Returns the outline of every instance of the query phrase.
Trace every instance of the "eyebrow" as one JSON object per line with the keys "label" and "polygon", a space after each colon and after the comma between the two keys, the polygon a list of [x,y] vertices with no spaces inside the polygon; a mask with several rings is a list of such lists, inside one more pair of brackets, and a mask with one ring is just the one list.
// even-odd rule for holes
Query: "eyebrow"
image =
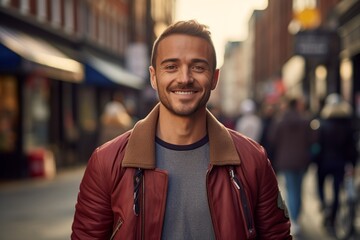
{"label": "eyebrow", "polygon": [[176,58],[168,58],[170,59],[166,59],[160,62],[160,65],[162,65],[169,62],[176,62],[180,60]]}
{"label": "eyebrow", "polygon": [[[195,58],[196,59],[192,59],[191,62],[192,63],[204,63],[209,66],[209,62],[207,60],[203,59]],[[160,65],[162,65],[169,62],[176,62],[180,60],[176,58],[168,58],[170,59],[165,59],[162,61],[161,61]]]}

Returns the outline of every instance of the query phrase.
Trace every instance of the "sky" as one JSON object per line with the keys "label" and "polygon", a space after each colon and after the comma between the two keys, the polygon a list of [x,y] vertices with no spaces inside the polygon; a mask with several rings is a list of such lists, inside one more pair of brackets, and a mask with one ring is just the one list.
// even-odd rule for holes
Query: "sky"
{"label": "sky", "polygon": [[267,7],[267,0],[191,0],[176,0],[176,7],[175,20],[184,20],[195,19],[201,23],[208,25],[210,29],[217,54],[218,67],[222,67],[224,51],[225,46],[228,41],[242,41],[246,39],[248,30],[248,21],[254,9],[263,9]]}

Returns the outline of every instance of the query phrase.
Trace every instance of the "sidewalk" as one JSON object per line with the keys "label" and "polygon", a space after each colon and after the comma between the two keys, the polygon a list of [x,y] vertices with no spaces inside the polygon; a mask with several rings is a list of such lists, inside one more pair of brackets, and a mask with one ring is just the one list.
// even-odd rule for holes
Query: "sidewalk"
{"label": "sidewalk", "polygon": [[[320,203],[317,195],[316,176],[316,165],[311,165],[308,170],[305,176],[303,184],[303,200],[302,211],[300,217],[300,224],[302,231],[301,235],[294,239],[299,240],[328,240],[335,239],[328,235],[323,227],[322,222],[322,217],[320,211]],[[281,191],[284,199],[287,201],[285,186],[285,181],[283,175],[278,175],[279,186]]]}
{"label": "sidewalk", "polygon": [[[79,184],[85,170],[84,166],[79,168],[69,169],[59,172],[53,180],[31,179],[4,183],[0,184],[0,209],[2,213],[0,216],[0,239],[14,240],[19,239],[54,240],[67,239],[71,231],[71,226]],[[316,187],[316,166],[310,166],[304,180],[303,187],[303,210],[300,219],[302,230],[302,235],[293,239],[297,240],[333,240],[335,239],[328,235],[322,225],[322,221]],[[284,186],[284,178],[280,175],[278,178],[283,197],[286,201],[286,192]]]}
{"label": "sidewalk", "polygon": [[76,200],[80,182],[84,171],[83,167],[74,168],[63,170],[58,172],[54,179],[28,179],[6,182],[0,184],[0,239],[13,240],[21,239],[38,240],[60,240],[69,239]]}

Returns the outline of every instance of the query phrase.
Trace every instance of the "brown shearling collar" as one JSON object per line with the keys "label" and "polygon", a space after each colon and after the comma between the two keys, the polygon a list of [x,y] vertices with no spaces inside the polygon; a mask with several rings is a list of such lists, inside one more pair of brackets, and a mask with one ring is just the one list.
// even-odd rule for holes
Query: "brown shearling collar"
{"label": "brown shearling collar", "polygon": [[[148,169],[153,169],[156,167],[155,152],[155,137],[159,111],[159,103],[146,117],[138,122],[134,127],[127,144],[124,157],[122,164],[123,167],[132,167]],[[209,137],[210,151],[210,163],[213,165],[236,165],[240,164],[240,159],[230,134],[226,128],[221,124],[217,120],[208,110],[207,112],[207,128]]]}

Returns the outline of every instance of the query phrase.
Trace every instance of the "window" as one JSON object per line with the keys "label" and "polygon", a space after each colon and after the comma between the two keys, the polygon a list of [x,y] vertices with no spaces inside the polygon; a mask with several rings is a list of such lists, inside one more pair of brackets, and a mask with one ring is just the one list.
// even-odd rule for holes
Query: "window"
{"label": "window", "polygon": [[110,27],[110,36],[111,48],[116,51],[117,51],[118,32],[118,27],[116,17],[116,12],[115,10],[111,10],[111,12],[110,17],[111,15],[110,22],[111,26]]}
{"label": "window", "polygon": [[88,28],[88,33],[86,33],[88,37],[88,39],[95,40],[96,40],[96,25],[97,27],[96,20],[97,20],[95,8],[91,7],[89,13],[88,18],[89,26],[88,24],[89,30]]}
{"label": "window", "polygon": [[120,18],[120,35],[119,42],[120,50],[120,54],[125,54],[125,50],[127,46],[127,41],[128,37],[127,30],[127,21],[126,17],[122,16]]}
{"label": "window", "polygon": [[65,31],[69,32],[73,32],[74,30],[74,5],[73,0],[66,0],[65,3]]}
{"label": "window", "polygon": [[16,143],[18,138],[19,138],[17,129],[19,118],[18,100],[17,89],[17,84],[16,79],[11,76],[0,76],[0,153],[5,152],[12,152],[16,150]]}
{"label": "window", "polygon": [[36,5],[37,9],[36,13],[37,11],[37,16],[38,20],[43,21],[46,19],[47,15],[47,1],[45,0],[37,0],[37,4]]}
{"label": "window", "polygon": [[10,4],[10,0],[1,0],[1,5],[4,6],[9,6]]}
{"label": "window", "polygon": [[25,149],[28,150],[34,148],[34,147],[47,146],[49,142],[49,127],[48,129],[50,115],[49,96],[49,84],[48,79],[43,78],[38,76],[31,76],[26,79],[24,86],[24,103],[26,103],[27,108],[24,108],[24,139]]}
{"label": "window", "polygon": [[300,12],[306,9],[312,9],[316,8],[317,4],[316,0],[293,0],[293,8],[294,12]]}
{"label": "window", "polygon": [[51,21],[53,25],[57,27],[60,26],[61,22],[61,9],[60,0],[52,0],[51,3],[51,11],[52,21]]}
{"label": "window", "polygon": [[28,13],[30,9],[29,0],[21,0],[20,3],[20,12],[24,14],[27,14]]}
{"label": "window", "polygon": [[98,34],[98,39],[97,39],[100,44],[105,44],[106,34],[106,16],[104,16],[104,12],[102,11],[100,12],[99,13],[99,20],[98,18],[99,23]]}

